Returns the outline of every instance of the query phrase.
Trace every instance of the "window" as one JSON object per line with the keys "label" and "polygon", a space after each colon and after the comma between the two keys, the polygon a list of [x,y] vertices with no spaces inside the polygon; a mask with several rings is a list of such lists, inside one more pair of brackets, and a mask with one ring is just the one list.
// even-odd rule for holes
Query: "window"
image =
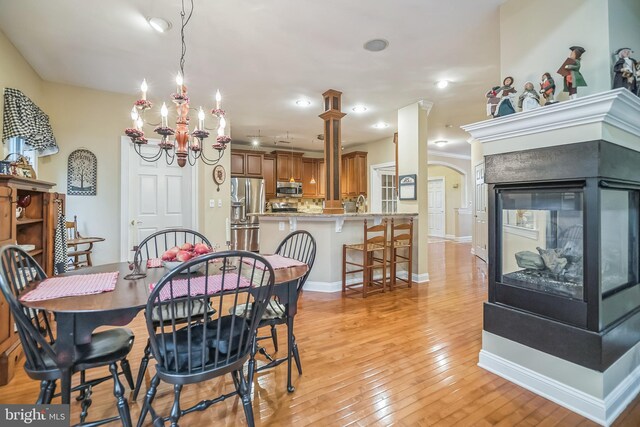
{"label": "window", "polygon": [[25,144],[24,138],[18,137],[7,138],[8,148],[8,153],[13,156],[10,156],[9,160],[16,160],[16,154],[26,157],[29,162],[32,166],[37,175],[38,170],[37,165],[37,152]]}
{"label": "window", "polygon": [[385,171],[380,171],[381,175],[381,209],[382,213],[396,213],[397,211],[396,185],[395,180],[395,171]]}

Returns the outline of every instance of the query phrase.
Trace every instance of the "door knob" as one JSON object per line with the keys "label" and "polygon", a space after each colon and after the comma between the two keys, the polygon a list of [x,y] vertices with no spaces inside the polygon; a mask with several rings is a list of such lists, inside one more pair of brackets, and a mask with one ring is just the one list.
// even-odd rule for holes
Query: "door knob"
{"label": "door knob", "polygon": [[131,220],[130,224],[133,226],[142,224],[142,221]]}

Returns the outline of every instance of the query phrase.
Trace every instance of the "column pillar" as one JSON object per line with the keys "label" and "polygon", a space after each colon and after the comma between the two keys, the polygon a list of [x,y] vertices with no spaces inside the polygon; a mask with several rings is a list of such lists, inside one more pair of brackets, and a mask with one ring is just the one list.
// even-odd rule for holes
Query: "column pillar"
{"label": "column pillar", "polygon": [[433,103],[423,100],[398,110],[398,175],[416,174],[417,181],[416,190],[416,200],[398,200],[398,213],[419,213],[413,224],[417,231],[414,235],[415,240],[414,247],[414,258],[417,262],[413,272],[415,282],[425,282],[429,281],[428,266],[428,208],[427,204],[428,190],[428,172],[427,119]]}
{"label": "column pillar", "polygon": [[342,153],[341,146],[341,120],[346,114],[341,111],[341,98],[342,92],[331,89],[323,93],[324,103],[324,112],[318,116],[324,120],[324,155],[326,171],[326,183],[325,202],[323,212],[332,214],[339,213],[344,213],[341,198],[341,157]]}

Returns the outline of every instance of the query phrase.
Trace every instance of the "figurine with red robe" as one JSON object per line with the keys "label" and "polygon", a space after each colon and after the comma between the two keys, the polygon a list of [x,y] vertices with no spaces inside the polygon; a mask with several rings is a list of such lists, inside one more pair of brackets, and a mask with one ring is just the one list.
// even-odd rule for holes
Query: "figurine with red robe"
{"label": "figurine with red robe", "polygon": [[545,105],[551,104],[555,103],[555,94],[556,86],[554,80],[548,72],[547,72],[542,75],[542,79],[540,83],[540,94],[542,94],[545,99]]}

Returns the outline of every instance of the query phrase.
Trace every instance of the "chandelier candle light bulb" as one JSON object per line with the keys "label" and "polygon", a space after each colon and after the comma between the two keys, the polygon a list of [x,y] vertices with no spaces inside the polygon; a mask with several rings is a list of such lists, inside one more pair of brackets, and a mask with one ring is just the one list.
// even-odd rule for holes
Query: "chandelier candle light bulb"
{"label": "chandelier candle light bulb", "polygon": [[161,108],[162,126],[164,127],[168,126],[168,119],[167,121],[168,115],[168,109],[165,102],[164,102]]}
{"label": "chandelier candle light bulb", "polygon": [[221,95],[219,90],[217,90],[216,93],[215,97],[216,103],[216,109],[220,110],[221,100]]}
{"label": "chandelier candle light bulb", "polygon": [[198,125],[198,129],[203,130],[204,130],[204,124],[205,114],[202,108],[202,107],[199,108],[198,117],[199,120]]}
{"label": "chandelier candle light bulb", "polygon": [[142,100],[146,100],[147,93],[148,87],[146,80],[144,78],[140,88],[142,92]]}
{"label": "chandelier candle light bulb", "polygon": [[184,82],[183,77],[181,73],[178,73],[175,80],[177,85],[177,92],[178,94],[182,94],[182,90],[183,82]]}

